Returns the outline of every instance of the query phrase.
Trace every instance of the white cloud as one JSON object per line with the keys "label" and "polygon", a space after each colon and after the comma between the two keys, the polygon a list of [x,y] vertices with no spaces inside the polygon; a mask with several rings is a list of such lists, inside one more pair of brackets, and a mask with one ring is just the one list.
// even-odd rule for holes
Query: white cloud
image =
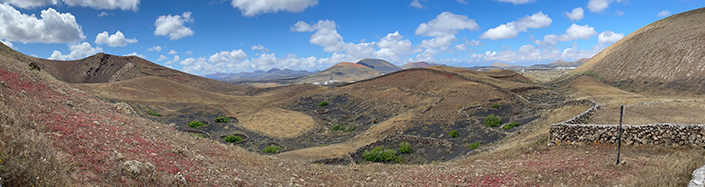
{"label": "white cloud", "polygon": [[616,10],[614,14],[618,16],[622,16],[626,14],[622,11],[618,10]]}
{"label": "white cloud", "polygon": [[129,43],[135,43],[139,41],[135,38],[130,39],[126,39],[123,33],[118,30],[115,34],[111,35],[106,31],[99,33],[96,37],[95,43],[98,45],[107,44],[111,47],[123,47],[127,45]]}
{"label": "white cloud", "polygon": [[162,55],[160,55],[160,57],[155,61],[160,61],[168,59],[166,56]]}
{"label": "white cloud", "polygon": [[180,61],[180,57],[178,55],[174,55],[174,56],[173,60],[165,62],[165,65],[169,65],[173,63],[178,62]]}
{"label": "white cloud", "polygon": [[318,45],[324,47],[324,52],[339,52],[345,50],[345,43],[342,36],[337,32],[336,27],[336,23],[331,20],[319,20],[316,24],[310,25],[302,21],[297,22],[291,29],[292,31],[301,32],[309,32],[316,31],[310,38],[309,42],[313,44]]}
{"label": "white cloud", "polygon": [[521,4],[526,4],[535,2],[537,0],[494,0],[500,2],[504,2],[511,3],[516,5]]}
{"label": "white cloud", "polygon": [[269,49],[264,47],[263,45],[259,44],[257,45],[253,45],[251,48],[251,50],[258,50],[262,53],[268,53],[270,50]]}
{"label": "white cloud", "polygon": [[95,54],[99,52],[102,52],[102,48],[97,46],[94,49],[88,42],[84,42],[82,43],[73,45],[69,45],[70,53],[70,54],[63,55],[62,53],[56,50],[54,51],[48,59],[55,60],[72,60],[86,57]]}
{"label": "white cloud", "polygon": [[515,38],[519,32],[525,32],[529,28],[544,28],[550,26],[552,22],[551,18],[539,11],[539,12],[529,16],[528,15],[518,20],[510,22],[488,30],[480,36],[480,39],[489,39],[494,40]]}
{"label": "white cloud", "polygon": [[195,33],[188,27],[184,26],[184,23],[190,23],[195,21],[191,16],[192,12],[185,12],[181,15],[172,15],[170,14],[166,16],[163,15],[158,17],[154,24],[156,28],[154,34],[158,36],[169,36],[170,40],[174,40],[193,35]]}
{"label": "white cloud", "polygon": [[76,21],[75,17],[70,13],[60,13],[51,8],[41,11],[41,20],[33,15],[23,14],[11,6],[5,3],[0,5],[0,33],[0,38],[4,39],[8,41],[28,43],[34,43],[38,42],[45,43],[63,43],[76,42],[85,39],[82,28]]}
{"label": "white cloud", "polygon": [[555,45],[559,42],[558,41],[559,36],[554,34],[549,34],[551,35],[545,35],[543,39],[543,41],[539,40],[534,40],[534,43],[538,45]]}
{"label": "white cloud", "polygon": [[419,47],[424,48],[439,48],[442,50],[447,50],[449,46],[457,41],[457,38],[453,35],[443,35],[445,36],[441,36],[435,37],[429,40],[423,40],[421,44],[419,44]]}
{"label": "white cloud", "polygon": [[624,0],[589,0],[587,7],[592,12],[602,12],[608,8],[610,3],[616,2],[620,3],[621,2],[626,1]]}
{"label": "white cloud", "polygon": [[672,14],[671,13],[671,12],[667,10],[664,10],[662,11],[658,13],[657,12],[657,16],[662,17],[666,17]]}
{"label": "white cloud", "polygon": [[13,44],[11,42],[3,40],[0,40],[0,42],[1,42],[5,45],[11,48],[15,49]]}
{"label": "white cloud", "polygon": [[467,49],[467,45],[465,44],[459,44],[457,45],[453,48],[457,51],[465,51]]}
{"label": "white cloud", "polygon": [[580,7],[574,9],[570,12],[563,12],[563,16],[564,15],[570,19],[572,21],[576,21],[580,20],[584,18],[584,10]]}
{"label": "white cloud", "polygon": [[473,40],[475,39],[469,41],[465,41],[465,44],[469,46],[482,46],[485,44],[478,40]]}
{"label": "white cloud", "polygon": [[[410,6],[417,8],[423,8],[423,4],[422,6],[419,0],[413,0],[410,4]],[[427,1],[425,0],[420,0],[423,1]]]}
{"label": "white cloud", "polygon": [[234,50],[230,52],[226,51],[222,51],[213,55],[212,54],[208,60],[208,61],[216,63],[219,63],[232,62],[244,60],[247,56],[247,54],[240,49],[237,50]]}
{"label": "white cloud", "polygon": [[139,54],[135,52],[131,53],[123,56],[136,56],[142,58],[146,58],[146,56],[142,54]]}
{"label": "white cloud", "polygon": [[379,50],[375,51],[374,53],[377,58],[385,59],[389,61],[396,62],[400,60],[400,55],[410,54],[412,47],[411,41],[407,39],[403,39],[403,37],[397,30],[396,32],[387,34],[388,35],[384,37],[378,42],[376,44]]}
{"label": "white cloud", "polygon": [[103,11],[97,16],[100,17],[107,16],[112,14],[113,13],[108,13],[104,11]]}
{"label": "white cloud", "polygon": [[566,30],[566,33],[559,36],[558,39],[560,41],[570,41],[580,39],[588,39],[598,34],[593,27],[588,26],[590,25],[585,25],[581,26],[574,23]]}
{"label": "white cloud", "polygon": [[426,23],[421,23],[417,28],[415,32],[416,35],[431,36],[454,35],[461,30],[467,30],[472,31],[480,29],[479,25],[472,19],[468,19],[467,15],[457,15],[450,12],[443,12],[434,19]]}
{"label": "white cloud", "polygon": [[0,2],[4,3],[8,3],[17,7],[26,9],[38,7],[42,7],[48,5],[56,5],[62,2],[69,6],[74,6],[89,7],[95,9],[113,9],[130,10],[137,11],[140,0],[0,0]]}
{"label": "white cloud", "polygon": [[598,35],[598,42],[602,44],[609,43],[613,43],[618,41],[623,38],[625,34],[623,33],[616,33],[608,30],[603,32]]}
{"label": "white cloud", "polygon": [[158,46],[154,46],[147,49],[149,51],[154,51],[158,52],[162,50],[162,47]]}
{"label": "white cloud", "polygon": [[275,13],[279,11],[300,12],[311,6],[318,4],[318,0],[232,0],[232,6],[241,10],[243,16],[251,17],[260,14],[271,13]]}
{"label": "white cloud", "polygon": [[169,51],[168,54],[173,55],[177,54],[178,52],[172,49],[172,50]]}

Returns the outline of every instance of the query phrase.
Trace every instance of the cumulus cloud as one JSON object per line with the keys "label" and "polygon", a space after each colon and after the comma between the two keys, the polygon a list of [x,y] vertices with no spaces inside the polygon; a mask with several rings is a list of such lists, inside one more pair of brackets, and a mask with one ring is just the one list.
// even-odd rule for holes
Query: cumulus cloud
{"label": "cumulus cloud", "polygon": [[14,6],[26,9],[45,6],[50,5],[56,5],[62,2],[69,6],[74,6],[89,7],[95,9],[113,9],[130,10],[137,11],[140,0],[0,0],[0,2],[10,4]]}
{"label": "cumulus cloud", "polygon": [[38,42],[45,43],[63,43],[76,42],[85,39],[81,26],[76,21],[75,17],[70,13],[60,13],[51,8],[41,11],[40,19],[32,15],[23,14],[5,2],[5,4],[0,4],[0,31],[0,38],[4,39],[8,41],[28,43],[34,43]]}
{"label": "cumulus cloud", "polygon": [[318,0],[232,0],[231,4],[233,7],[241,10],[243,16],[251,17],[260,14],[271,13],[275,13],[280,11],[295,12],[300,12],[311,6],[318,4]]}
{"label": "cumulus cloud", "polygon": [[664,10],[662,11],[658,13],[657,12],[657,16],[662,17],[666,17],[672,14],[671,13],[671,12],[667,10]]}
{"label": "cumulus cloud", "polygon": [[178,52],[172,49],[172,50],[169,51],[168,54],[173,55],[177,54]]}
{"label": "cumulus cloud", "polygon": [[227,51],[222,51],[211,56],[208,60],[208,61],[216,63],[220,63],[231,62],[239,61],[244,59],[248,56],[247,55],[243,50],[239,49],[238,50],[234,50],[229,52]]}
{"label": "cumulus cloud", "polygon": [[192,55],[193,53],[193,51],[187,51],[186,50],[185,55]]}
{"label": "cumulus cloud", "polygon": [[482,46],[485,44],[478,40],[471,40],[469,41],[465,41],[465,44],[469,46]]}
{"label": "cumulus cloud", "polygon": [[494,40],[515,38],[519,32],[525,32],[529,28],[544,28],[550,26],[552,22],[551,18],[539,11],[530,16],[526,16],[518,20],[510,22],[488,30],[480,36],[480,39],[489,39]]}
{"label": "cumulus cloud", "polygon": [[65,55],[63,54],[59,51],[55,50],[48,59],[55,60],[71,60],[83,58],[103,51],[102,47],[97,47],[97,45],[94,49],[88,42],[84,42],[82,43],[73,45],[69,45],[70,53]]}
{"label": "cumulus cloud", "polygon": [[511,3],[516,5],[520,4],[524,4],[533,3],[537,0],[496,0],[494,1],[502,2]]}
{"label": "cumulus cloud", "polygon": [[397,30],[396,32],[387,34],[386,36],[381,39],[376,44],[379,49],[373,53],[378,58],[386,59],[389,61],[400,61],[400,55],[405,55],[410,53],[412,49],[412,45],[409,39],[403,39],[403,37]]}
{"label": "cumulus cloud", "polygon": [[542,40],[534,40],[534,43],[538,45],[557,45],[559,36],[554,34],[549,34],[551,35],[545,35],[542,42]]}
{"label": "cumulus cloud", "polygon": [[269,51],[269,49],[264,47],[264,46],[259,44],[257,45],[253,45],[251,48],[251,50],[258,50],[262,53],[268,53]]}
{"label": "cumulus cloud", "polygon": [[479,25],[472,19],[468,19],[467,15],[460,15],[454,14],[450,12],[443,12],[434,19],[426,23],[421,23],[417,28],[415,32],[416,35],[430,36],[455,35],[458,31],[463,30],[467,30],[472,31],[480,29]]}
{"label": "cumulus cloud", "polygon": [[158,46],[154,46],[147,49],[149,51],[154,51],[158,52],[162,50],[162,47]]}
{"label": "cumulus cloud", "polygon": [[602,49],[594,48],[590,50],[579,49],[577,43],[574,43],[570,48],[566,48],[562,50],[555,48],[542,49],[532,45],[523,45],[517,50],[513,50],[510,48],[506,48],[501,51],[487,51],[484,53],[472,54],[468,62],[506,62],[511,63],[515,62],[538,61],[562,59],[574,59],[589,58],[598,53]]}
{"label": "cumulus cloud", "polygon": [[165,65],[169,65],[173,63],[178,62],[180,61],[180,57],[178,55],[174,55],[173,60],[165,62]]}
{"label": "cumulus cloud", "polygon": [[309,41],[310,43],[324,47],[324,52],[339,52],[345,50],[345,44],[341,35],[337,32],[336,27],[336,23],[331,20],[319,20],[318,22],[312,25],[302,21],[297,22],[291,29],[292,31],[301,32],[310,32],[315,31],[315,33],[311,36]]}
{"label": "cumulus cloud", "polygon": [[134,56],[142,58],[146,58],[146,56],[142,54],[139,54],[135,52],[131,53],[123,56]]}
{"label": "cumulus cloud", "polygon": [[598,34],[593,27],[591,27],[588,25],[583,25],[581,26],[574,23],[566,30],[566,33],[559,36],[558,39],[560,41],[570,41],[580,39],[588,39]]}
{"label": "cumulus cloud", "polygon": [[184,37],[193,35],[195,33],[188,27],[184,26],[185,23],[190,23],[195,21],[191,16],[192,12],[185,12],[181,15],[172,15],[170,14],[166,16],[163,15],[158,17],[154,24],[156,28],[154,34],[158,36],[168,36],[172,40],[176,40]]}
{"label": "cumulus cloud", "polygon": [[[421,5],[420,0],[419,0],[413,0],[410,4],[410,6],[417,8],[423,8],[423,5]],[[427,1],[425,0],[421,0],[422,1]]]}
{"label": "cumulus cloud", "polygon": [[160,57],[155,61],[160,61],[168,59],[166,56],[162,55],[160,55]]}
{"label": "cumulus cloud", "polygon": [[574,9],[570,12],[563,12],[563,16],[564,15],[570,19],[572,21],[576,21],[580,20],[584,18],[584,10],[580,7]]}
{"label": "cumulus cloud", "polygon": [[623,38],[625,34],[623,33],[616,33],[608,30],[603,32],[598,35],[598,42],[602,44],[611,43],[617,42],[618,41]]}
{"label": "cumulus cloud", "polygon": [[602,12],[608,8],[611,3],[615,2],[619,3],[624,1],[626,0],[589,0],[587,7],[592,12]]}
{"label": "cumulus cloud", "polygon": [[99,33],[96,37],[95,43],[98,45],[106,44],[110,46],[111,47],[123,47],[127,45],[129,43],[135,43],[139,41],[135,38],[130,39],[126,39],[123,33],[118,30],[115,34],[111,35],[106,31]]}
{"label": "cumulus cloud", "polygon": [[424,48],[439,48],[442,50],[447,50],[449,46],[457,41],[457,38],[453,35],[443,35],[445,36],[441,36],[435,37],[429,40],[423,40],[421,44],[419,44],[419,47]]}

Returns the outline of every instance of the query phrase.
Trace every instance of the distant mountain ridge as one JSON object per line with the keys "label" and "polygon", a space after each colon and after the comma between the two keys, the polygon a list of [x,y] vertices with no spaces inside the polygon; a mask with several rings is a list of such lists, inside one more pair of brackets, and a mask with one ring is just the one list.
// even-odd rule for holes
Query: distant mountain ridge
{"label": "distant mountain ridge", "polygon": [[387,61],[379,59],[374,59],[364,58],[356,63],[373,69],[379,72],[386,73],[388,73],[396,71],[403,69]]}
{"label": "distant mountain ridge", "polygon": [[565,67],[577,67],[581,65],[589,60],[589,58],[584,58],[573,62],[569,62],[561,60],[557,60],[548,64],[536,64],[529,66],[532,67],[542,67],[546,68]]}
{"label": "distant mountain ridge", "polygon": [[236,80],[257,79],[270,79],[287,78],[302,77],[314,74],[320,71],[316,71],[310,72],[306,70],[297,70],[285,69],[273,68],[267,71],[258,70],[251,72],[229,73],[217,73],[205,75],[204,77],[207,78],[219,80],[227,80],[232,81]]}
{"label": "distant mountain ridge", "polygon": [[299,79],[294,82],[297,83],[324,83],[329,81],[350,82],[357,81],[378,76],[382,73],[381,72],[366,66],[360,64],[348,62],[341,62],[337,64],[317,73]]}

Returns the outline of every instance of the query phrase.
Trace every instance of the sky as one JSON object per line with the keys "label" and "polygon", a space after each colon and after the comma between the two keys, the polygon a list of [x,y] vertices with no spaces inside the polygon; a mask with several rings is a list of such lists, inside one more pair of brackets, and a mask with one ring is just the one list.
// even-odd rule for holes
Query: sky
{"label": "sky", "polygon": [[528,65],[559,60],[572,61],[593,56],[606,47],[644,26],[671,15],[703,7],[703,2],[698,0],[442,0],[215,0],[149,0],[0,0],[0,41],[25,54],[41,58],[60,60],[76,60],[101,52],[114,55],[137,56],[161,65],[197,75],[217,73],[234,73],[275,68],[301,70],[321,70],[340,62],[356,62],[364,58],[383,59],[400,66],[409,62],[424,61],[464,67],[488,65],[497,62],[515,65]]}

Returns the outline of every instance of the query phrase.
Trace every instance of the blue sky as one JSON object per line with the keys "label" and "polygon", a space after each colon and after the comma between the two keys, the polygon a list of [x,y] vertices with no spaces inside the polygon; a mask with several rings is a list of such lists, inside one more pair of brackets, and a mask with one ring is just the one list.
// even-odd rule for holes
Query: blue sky
{"label": "blue sky", "polygon": [[342,1],[334,0],[215,0],[202,1],[182,0],[162,1],[116,0],[0,0],[0,40],[23,53],[37,57],[64,60],[80,59],[100,52],[118,55],[135,55],[159,64],[198,75],[220,72],[237,72],[281,68],[315,70],[323,69],[342,61],[355,62],[363,58],[380,58],[401,66],[407,62],[425,61],[458,66],[488,65],[497,62],[522,65],[551,62],[559,59],[569,61],[590,57],[625,36],[650,23],[671,15],[702,7],[702,1],[684,0],[552,0],[399,0],[391,1],[369,0]]}

